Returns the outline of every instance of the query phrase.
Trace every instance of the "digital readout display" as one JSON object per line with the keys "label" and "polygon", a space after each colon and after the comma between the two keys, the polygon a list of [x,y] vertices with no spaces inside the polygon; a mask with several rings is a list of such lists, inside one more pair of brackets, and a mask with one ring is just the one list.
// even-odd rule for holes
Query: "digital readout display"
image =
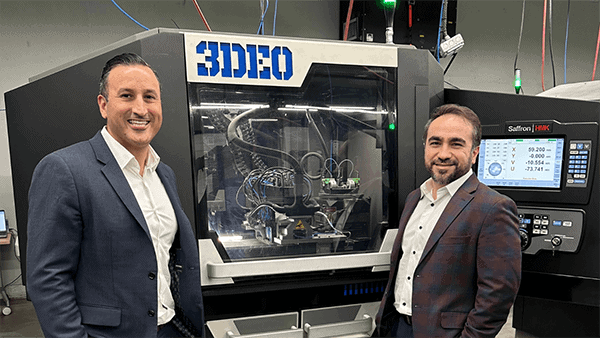
{"label": "digital readout display", "polygon": [[480,147],[477,175],[480,181],[489,186],[518,187],[553,188],[560,188],[562,163],[564,147],[564,139],[560,138],[533,139],[519,138],[511,139],[482,139]]}

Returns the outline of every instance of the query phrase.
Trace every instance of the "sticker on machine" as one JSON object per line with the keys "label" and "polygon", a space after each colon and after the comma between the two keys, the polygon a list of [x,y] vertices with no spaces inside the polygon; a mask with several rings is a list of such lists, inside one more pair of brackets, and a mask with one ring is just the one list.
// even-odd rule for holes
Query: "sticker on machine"
{"label": "sticker on machine", "polygon": [[397,67],[397,49],[392,46],[369,44],[364,45],[353,43],[335,41],[288,39],[261,36],[233,35],[223,35],[203,33],[185,33],[185,51],[188,82],[251,85],[259,85],[293,87],[300,87],[313,63],[340,64],[367,66]]}

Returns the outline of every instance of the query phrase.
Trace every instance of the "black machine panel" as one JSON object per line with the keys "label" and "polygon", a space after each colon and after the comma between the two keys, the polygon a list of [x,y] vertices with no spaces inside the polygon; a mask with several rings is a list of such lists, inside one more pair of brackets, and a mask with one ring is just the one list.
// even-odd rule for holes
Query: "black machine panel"
{"label": "black machine panel", "polygon": [[[519,204],[520,232],[524,254],[536,254],[542,250],[548,251],[553,254],[557,251],[574,253],[578,251],[583,234],[585,213],[584,209],[576,210],[567,210],[561,205],[586,205],[591,200],[592,188],[590,175],[595,169],[595,141],[598,137],[598,122],[580,122],[562,123],[558,121],[534,121],[509,121],[494,125],[482,125],[483,134],[478,158],[477,175],[481,182],[511,197]],[[542,207],[524,208],[520,206],[533,201],[558,204],[554,208]]]}
{"label": "black machine panel", "polygon": [[522,249],[524,254],[536,254],[541,250],[546,250],[566,252],[577,252],[582,239],[584,212],[583,210],[573,210],[546,208],[522,208],[518,208],[520,223],[520,233],[522,241]]}
{"label": "black machine panel", "polygon": [[[468,106],[477,113],[482,123],[482,141],[475,171],[480,181],[513,199],[517,204],[523,253],[521,286],[515,303],[513,325],[519,330],[538,336],[599,336],[600,332],[598,325],[600,285],[600,264],[599,217],[600,191],[597,178],[600,111],[600,103],[575,100],[445,89],[445,102]],[[551,305],[554,310],[543,315],[544,320],[540,320],[539,310]],[[576,313],[567,320],[559,313]]]}

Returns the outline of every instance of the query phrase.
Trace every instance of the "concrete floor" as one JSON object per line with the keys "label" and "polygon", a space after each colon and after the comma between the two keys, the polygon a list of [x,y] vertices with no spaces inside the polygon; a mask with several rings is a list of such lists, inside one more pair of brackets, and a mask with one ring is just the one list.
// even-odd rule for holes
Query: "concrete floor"
{"label": "concrete floor", "polygon": [[[0,337],[44,337],[36,316],[32,303],[24,299],[17,299],[11,298],[10,302],[12,313],[7,316],[0,315]],[[2,307],[5,305],[2,301]]]}

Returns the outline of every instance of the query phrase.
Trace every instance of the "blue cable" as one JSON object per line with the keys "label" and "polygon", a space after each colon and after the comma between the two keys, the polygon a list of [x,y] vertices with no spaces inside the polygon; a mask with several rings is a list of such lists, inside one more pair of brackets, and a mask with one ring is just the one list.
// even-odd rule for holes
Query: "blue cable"
{"label": "blue cable", "polygon": [[149,29],[137,21],[127,13],[113,0],[111,0],[114,5],[124,14],[133,21],[140,26],[146,30],[150,30]]}
{"label": "blue cable", "polygon": [[436,56],[438,63],[440,62],[439,58],[440,40],[441,31],[442,19],[444,7],[444,0],[442,0],[442,4],[441,7],[439,24],[438,29],[437,45],[436,50]]}
{"label": "blue cable", "polygon": [[570,9],[570,5],[571,1],[569,0],[568,5],[567,15],[566,32],[565,45],[564,64],[564,82],[566,85],[567,81],[567,51],[568,37],[569,25]]}
{"label": "blue cable", "polygon": [[262,35],[264,35],[264,18],[268,9],[269,5],[269,1],[267,0],[266,3],[266,7],[262,15],[260,24],[259,25],[259,30],[258,28],[257,34],[260,34],[262,27]]}
{"label": "blue cable", "polygon": [[275,36],[276,19],[277,11],[277,6],[278,0],[276,0],[275,3],[274,13],[273,22],[273,36]]}

